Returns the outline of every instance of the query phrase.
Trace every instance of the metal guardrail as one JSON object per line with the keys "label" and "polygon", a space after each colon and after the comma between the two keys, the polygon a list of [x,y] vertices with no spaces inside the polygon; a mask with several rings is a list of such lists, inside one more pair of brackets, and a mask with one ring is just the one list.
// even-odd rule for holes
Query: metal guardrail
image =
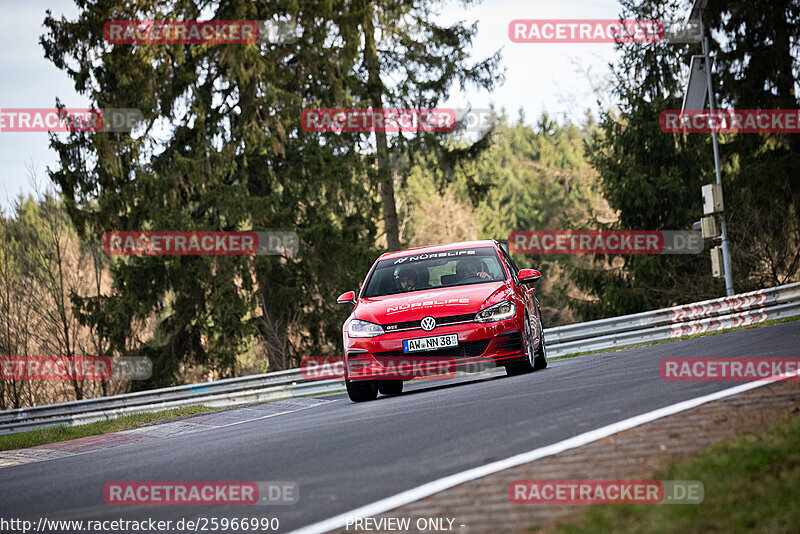
{"label": "metal guardrail", "polygon": [[83,424],[95,421],[133,414],[165,410],[183,406],[202,405],[212,407],[223,407],[246,403],[272,400],[337,391],[341,391],[345,387],[342,380],[307,381],[302,378],[300,368],[283,371],[221,380],[213,382],[193,384],[77,401],[9,410],[0,412],[0,434],[42,428],[50,426]]}
{"label": "metal guardrail", "polygon": [[[659,310],[544,329],[549,357],[606,349],[759,323],[771,319],[800,315],[800,282],[787,285]],[[64,425],[82,424],[131,414],[159,411],[183,406],[200,405],[222,407],[254,402],[341,391],[345,388],[342,380],[304,380],[299,368],[263,374],[78,401],[10,410],[0,412],[0,434]]]}
{"label": "metal guardrail", "polygon": [[[299,369],[292,369],[298,378],[283,385],[276,385],[264,388],[251,389],[244,385],[239,389],[220,394],[185,393],[184,398],[175,398],[166,401],[158,396],[165,393],[172,397],[171,388],[147,391],[148,396],[135,399],[125,399],[128,394],[111,397],[91,399],[98,402],[90,407],[73,406],[73,402],[22,409],[27,413],[11,414],[14,410],[0,412],[4,422],[0,427],[0,435],[10,433],[64,425],[69,426],[89,423],[133,414],[153,412],[186,406],[228,407],[248,403],[284,399],[299,396],[338,392],[344,390],[344,382],[339,380],[301,381]],[[109,407],[101,401],[111,401],[118,407]],[[7,415],[15,417],[14,422],[6,423]],[[209,391],[217,382],[208,382]],[[43,410],[30,412],[36,408]],[[197,389],[204,390],[205,386]]]}
{"label": "metal guardrail", "polygon": [[758,323],[768,320],[791,316],[800,314],[800,282],[786,285],[663,309],[545,329],[545,335],[549,356],[558,356],[580,352],[585,352],[672,338]]}

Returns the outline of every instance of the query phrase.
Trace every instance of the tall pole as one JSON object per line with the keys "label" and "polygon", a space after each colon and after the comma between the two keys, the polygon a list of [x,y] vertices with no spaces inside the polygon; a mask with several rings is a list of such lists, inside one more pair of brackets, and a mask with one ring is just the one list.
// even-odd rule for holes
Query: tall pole
{"label": "tall pole", "polygon": [[[725,216],[724,212],[720,213],[721,243],[723,258],[723,266],[727,297],[734,294],[729,247],[727,235]],[[708,41],[704,34],[704,30],[702,18],[702,10],[700,10],[700,20],[703,51],[706,67],[709,105],[712,117],[714,115],[715,109],[715,103],[711,72],[711,65],[709,57],[709,50]],[[721,178],[717,135],[716,131],[712,127],[712,140],[715,165],[716,183],[721,186]]]}

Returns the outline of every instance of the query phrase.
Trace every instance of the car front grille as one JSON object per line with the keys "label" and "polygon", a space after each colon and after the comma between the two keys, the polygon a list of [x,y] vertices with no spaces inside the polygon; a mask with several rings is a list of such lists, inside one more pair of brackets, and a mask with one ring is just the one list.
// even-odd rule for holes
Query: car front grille
{"label": "car front grille", "polygon": [[476,357],[482,355],[488,347],[491,339],[462,342],[456,347],[451,347],[437,350],[406,353],[402,350],[378,352],[372,354],[376,358],[419,357],[463,358],[468,357]]}
{"label": "car front grille", "polygon": [[[473,312],[469,314],[465,314],[435,318],[437,327],[439,326],[456,323],[469,322],[473,320],[475,315]],[[414,329],[421,329],[421,320],[416,320],[414,321],[407,321],[382,325],[386,332],[394,331]]]}

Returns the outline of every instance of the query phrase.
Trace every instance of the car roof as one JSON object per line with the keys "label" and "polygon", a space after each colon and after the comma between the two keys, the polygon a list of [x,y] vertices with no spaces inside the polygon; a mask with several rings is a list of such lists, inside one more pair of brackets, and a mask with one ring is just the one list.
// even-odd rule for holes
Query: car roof
{"label": "car roof", "polygon": [[431,253],[466,248],[489,247],[497,247],[497,242],[494,240],[479,240],[477,241],[469,241],[444,244],[406,249],[401,251],[389,252],[383,254],[378,258],[379,260],[390,259],[405,256],[411,254],[416,254]]}

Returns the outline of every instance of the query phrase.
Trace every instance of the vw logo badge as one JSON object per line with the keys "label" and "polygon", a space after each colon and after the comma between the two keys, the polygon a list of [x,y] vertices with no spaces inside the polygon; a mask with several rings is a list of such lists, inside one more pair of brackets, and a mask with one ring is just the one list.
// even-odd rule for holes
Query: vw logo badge
{"label": "vw logo badge", "polygon": [[421,324],[422,329],[426,331],[429,331],[434,329],[436,325],[436,320],[432,317],[429,316],[422,319]]}

